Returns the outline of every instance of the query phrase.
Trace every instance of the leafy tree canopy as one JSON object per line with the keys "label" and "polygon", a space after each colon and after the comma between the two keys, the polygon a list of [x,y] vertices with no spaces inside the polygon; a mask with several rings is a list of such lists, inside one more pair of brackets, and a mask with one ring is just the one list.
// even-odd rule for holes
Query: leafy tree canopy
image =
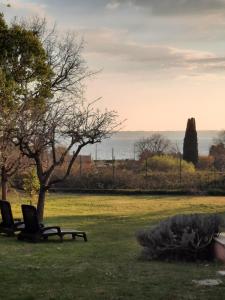
{"label": "leafy tree canopy", "polygon": [[50,80],[53,74],[47,62],[46,54],[38,37],[32,30],[28,30],[24,28],[16,23],[13,23],[9,25],[4,21],[4,16],[0,13],[0,50],[1,48],[0,57],[0,101],[2,112],[6,113],[13,108],[17,109],[19,104],[25,105],[25,108],[29,104],[35,103],[36,105],[39,103],[43,104],[44,99],[51,96],[50,87]]}

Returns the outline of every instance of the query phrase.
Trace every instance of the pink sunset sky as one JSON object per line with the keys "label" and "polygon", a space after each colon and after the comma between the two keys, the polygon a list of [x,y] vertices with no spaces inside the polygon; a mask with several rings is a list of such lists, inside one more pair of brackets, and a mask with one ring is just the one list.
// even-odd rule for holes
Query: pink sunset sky
{"label": "pink sunset sky", "polygon": [[[106,108],[117,110],[122,120],[127,118],[123,130],[185,130],[187,117],[196,117],[198,129],[204,130],[213,129],[225,129],[225,0],[84,0],[38,0],[34,1],[18,0],[12,0],[1,3],[1,10],[9,21],[13,16],[28,17],[35,15],[45,17],[51,24],[56,22],[58,29],[62,32],[69,30],[77,33],[78,39],[83,37],[85,41],[85,48],[83,54],[91,70],[102,70],[95,77],[87,82],[86,100],[91,101],[99,97],[103,97],[98,105],[102,108]],[[5,7],[6,3],[10,3],[11,8]]]}

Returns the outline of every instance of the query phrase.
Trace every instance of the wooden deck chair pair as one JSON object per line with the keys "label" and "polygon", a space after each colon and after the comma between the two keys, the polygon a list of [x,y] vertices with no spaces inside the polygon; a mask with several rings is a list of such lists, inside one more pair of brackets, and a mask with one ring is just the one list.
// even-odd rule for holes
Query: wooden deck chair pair
{"label": "wooden deck chair pair", "polygon": [[70,235],[74,240],[78,237],[82,237],[86,243],[87,239],[87,236],[85,232],[72,229],[63,229],[58,226],[45,226],[38,221],[37,209],[33,206],[29,205],[22,205],[23,222],[21,221],[17,221],[13,219],[11,207],[9,202],[0,200],[0,206],[2,217],[2,222],[0,225],[0,233],[4,233],[7,235],[15,235],[16,230],[21,232],[17,235],[19,240],[25,240],[33,242],[37,242],[43,240],[47,240],[51,236],[58,236],[60,239],[62,242],[65,235]]}

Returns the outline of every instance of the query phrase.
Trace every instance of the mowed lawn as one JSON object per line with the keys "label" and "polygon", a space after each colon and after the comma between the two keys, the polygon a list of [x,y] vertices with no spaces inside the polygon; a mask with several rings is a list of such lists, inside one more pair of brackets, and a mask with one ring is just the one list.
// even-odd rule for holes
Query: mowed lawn
{"label": "mowed lawn", "polygon": [[[144,262],[139,259],[141,249],[135,238],[135,234],[138,230],[155,224],[159,221],[171,215],[185,213],[220,213],[225,215],[225,197],[188,197],[180,196],[174,197],[158,196],[107,196],[51,194],[47,197],[44,223],[83,230],[87,232],[89,241],[86,243],[82,241],[67,241],[60,243],[55,240],[36,244],[21,242],[14,238],[0,237],[0,299],[15,299],[19,300],[44,299],[54,300],[69,299],[106,300],[133,299],[137,300],[148,299],[154,300],[161,299],[225,299],[225,277],[219,277],[216,271],[225,270],[225,266],[219,263],[192,263]],[[192,280],[211,279],[218,279],[222,279],[222,284],[216,287],[198,287]],[[12,206],[15,217],[20,217],[20,203],[28,203],[27,199],[12,195]]]}

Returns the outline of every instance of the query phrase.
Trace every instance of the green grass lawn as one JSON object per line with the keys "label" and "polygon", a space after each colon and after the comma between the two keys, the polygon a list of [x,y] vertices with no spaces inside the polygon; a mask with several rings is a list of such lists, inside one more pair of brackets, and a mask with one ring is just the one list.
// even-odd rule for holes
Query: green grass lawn
{"label": "green grass lawn", "polygon": [[[139,259],[141,249],[135,239],[135,232],[140,229],[155,224],[160,220],[175,214],[197,212],[216,212],[225,214],[225,197],[184,197],[130,196],[113,196],[73,195],[58,194],[48,196],[46,203],[45,223],[84,230],[87,232],[89,241],[85,243],[81,241],[67,241],[60,243],[55,241],[35,244],[20,242],[14,238],[0,237],[0,299],[15,299],[19,300],[44,299],[84,299],[88,300],[95,299],[117,300],[122,299],[147,300],[170,299],[225,299],[225,279],[215,273],[219,270],[225,270],[225,266],[218,263],[186,263],[144,262]],[[198,287],[191,280],[210,279],[216,279],[221,278],[223,282],[219,287]],[[11,195],[12,206],[15,217],[20,217],[20,203],[28,203],[27,199],[22,199],[19,195]]]}

